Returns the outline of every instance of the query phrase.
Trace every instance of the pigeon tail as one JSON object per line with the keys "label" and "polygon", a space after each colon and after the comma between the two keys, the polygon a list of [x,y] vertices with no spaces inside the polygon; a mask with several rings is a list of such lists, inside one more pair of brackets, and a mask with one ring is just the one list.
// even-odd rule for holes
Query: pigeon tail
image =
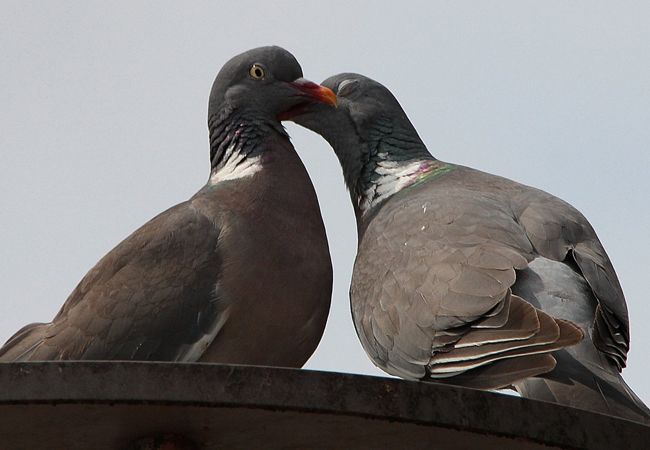
{"label": "pigeon tail", "polygon": [[554,370],[537,378],[526,379],[516,384],[516,389],[523,397],[538,400],[552,402],[568,406],[620,417],[650,425],[650,410],[636,394],[627,385],[619,373],[614,370],[608,370],[595,366],[587,367],[574,358],[568,350],[562,350],[554,354],[558,364]]}
{"label": "pigeon tail", "polygon": [[594,322],[598,303],[590,287],[575,268],[569,264],[538,257],[524,270],[519,274],[518,281],[513,287],[513,291],[529,300],[535,307],[540,308],[549,314],[569,319],[583,329],[585,337],[578,345],[557,351],[553,355],[557,361],[555,369],[538,378],[527,379],[516,384],[515,388],[523,397],[558,403],[564,405],[611,415],[650,424],[650,410],[629,387],[622,378],[616,361],[610,355],[599,350],[594,341],[598,337]]}

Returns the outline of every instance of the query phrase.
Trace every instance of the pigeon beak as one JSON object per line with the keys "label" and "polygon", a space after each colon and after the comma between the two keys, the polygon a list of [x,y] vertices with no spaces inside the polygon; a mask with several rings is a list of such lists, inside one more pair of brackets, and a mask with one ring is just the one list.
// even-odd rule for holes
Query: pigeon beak
{"label": "pigeon beak", "polygon": [[309,97],[314,99],[317,101],[333,106],[337,106],[337,98],[335,93],[330,89],[303,78],[298,78],[289,84]]}

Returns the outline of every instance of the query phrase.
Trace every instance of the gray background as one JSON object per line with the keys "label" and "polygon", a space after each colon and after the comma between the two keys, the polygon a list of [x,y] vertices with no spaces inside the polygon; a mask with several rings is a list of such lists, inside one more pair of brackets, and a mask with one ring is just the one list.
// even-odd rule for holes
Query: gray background
{"label": "gray background", "polygon": [[[28,322],[49,321],[86,271],[118,242],[154,215],[192,195],[207,180],[209,169],[206,105],[211,82],[221,65],[234,54],[258,45],[278,44],[292,51],[302,64],[306,76],[317,82],[338,71],[356,71],[380,80],[395,93],[434,154],[441,159],[479,168],[544,189],[576,205],[592,222],[613,261],[627,296],[632,325],[632,349],[624,377],[640,396],[650,402],[649,361],[646,348],[650,345],[648,289],[650,158],[650,9],[647,2],[526,2],[423,2],[384,7],[378,2],[227,2],[55,2],[0,1],[0,322],[0,341]],[[320,198],[330,240],[335,273],[333,306],[324,339],[307,368],[381,375],[370,363],[357,341],[350,318],[347,292],[356,243],[354,219],[335,156],[319,137],[290,123],[288,130],[313,179]]]}

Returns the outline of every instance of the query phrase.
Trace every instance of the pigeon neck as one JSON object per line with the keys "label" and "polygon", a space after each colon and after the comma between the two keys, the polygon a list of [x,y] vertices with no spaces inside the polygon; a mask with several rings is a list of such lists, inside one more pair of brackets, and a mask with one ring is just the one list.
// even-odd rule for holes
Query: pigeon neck
{"label": "pigeon neck", "polygon": [[367,158],[362,167],[356,191],[357,198],[355,202],[357,217],[361,217],[370,210],[401,190],[416,183],[441,164],[428,151],[418,136],[405,138],[393,131],[390,135],[382,136],[369,145]]}
{"label": "pigeon neck", "polygon": [[211,173],[209,183],[214,184],[218,182],[251,176],[262,168],[262,147],[259,143],[270,133],[279,133],[284,136],[288,137],[282,126],[278,123],[250,113],[245,114],[229,107],[225,107],[217,113],[210,116],[208,122],[210,138]]}

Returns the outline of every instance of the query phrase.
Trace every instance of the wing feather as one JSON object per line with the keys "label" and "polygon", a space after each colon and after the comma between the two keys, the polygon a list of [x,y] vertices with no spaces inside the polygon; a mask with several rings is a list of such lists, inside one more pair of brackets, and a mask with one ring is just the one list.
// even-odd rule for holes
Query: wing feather
{"label": "wing feather", "polygon": [[[215,336],[228,314],[216,285],[220,263],[218,251],[219,231],[212,222],[192,207],[191,203],[185,202],[162,213],[136,231],[100,260],[81,281],[50,324],[40,324],[30,332],[19,335],[0,350],[0,360],[15,360],[92,359],[109,360],[191,360],[200,357],[199,347],[204,348]],[[18,345],[17,338],[23,341]]]}

